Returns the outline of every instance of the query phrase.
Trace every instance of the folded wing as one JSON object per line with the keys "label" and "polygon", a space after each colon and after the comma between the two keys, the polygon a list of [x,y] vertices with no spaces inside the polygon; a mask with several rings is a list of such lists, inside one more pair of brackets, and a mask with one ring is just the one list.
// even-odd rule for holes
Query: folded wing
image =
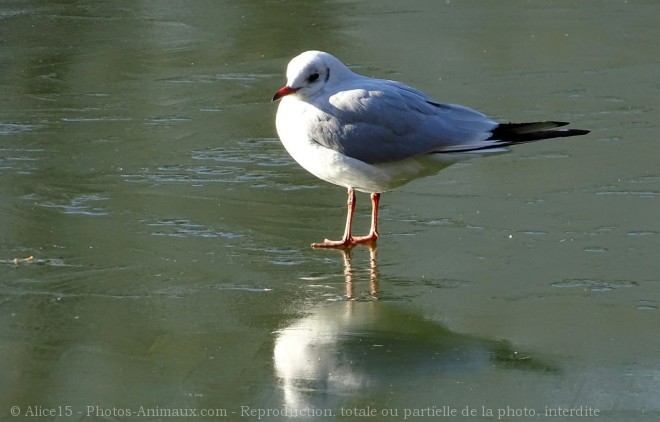
{"label": "folded wing", "polygon": [[369,78],[357,79],[353,86],[349,86],[329,96],[327,103],[314,104],[318,112],[311,126],[310,134],[313,140],[322,145],[369,164],[386,163],[431,153],[450,153],[471,152],[502,148],[510,145],[557,137],[577,136],[589,132],[581,130],[553,130],[567,124],[562,122],[508,123],[499,124],[478,111],[459,105],[437,103],[421,92],[402,83]]}

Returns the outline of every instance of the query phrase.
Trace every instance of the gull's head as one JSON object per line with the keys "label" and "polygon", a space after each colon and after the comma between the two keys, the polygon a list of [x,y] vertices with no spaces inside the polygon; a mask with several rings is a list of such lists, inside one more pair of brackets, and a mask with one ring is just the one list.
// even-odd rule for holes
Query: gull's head
{"label": "gull's head", "polygon": [[342,77],[348,73],[353,73],[339,60],[330,54],[319,51],[307,51],[297,56],[290,61],[288,65],[286,74],[287,78],[287,84],[276,92],[273,98],[274,102],[285,96],[295,94],[303,98],[309,97],[317,93],[339,81]]}

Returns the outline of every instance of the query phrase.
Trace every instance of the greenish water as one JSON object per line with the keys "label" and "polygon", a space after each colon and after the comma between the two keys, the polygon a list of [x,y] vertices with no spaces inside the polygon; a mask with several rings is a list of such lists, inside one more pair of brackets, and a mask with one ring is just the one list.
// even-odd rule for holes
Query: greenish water
{"label": "greenish water", "polygon": [[[5,1],[0,8],[0,415],[66,420],[173,420],[166,412],[204,412],[230,420],[280,420],[282,412],[301,420],[421,420],[448,415],[471,420],[537,420],[536,416],[578,417],[598,410],[598,420],[656,420],[660,414],[660,278],[660,178],[657,105],[660,92],[658,50],[660,4],[652,1],[452,2],[231,2],[82,2]],[[363,74],[402,80],[444,101],[469,105],[503,121],[566,120],[593,132],[585,137],[521,146],[510,154],[467,162],[383,196],[378,251],[357,247],[352,254],[311,249],[308,244],[342,233],[345,190],[319,181],[296,166],[275,137],[273,94],[283,83],[287,60],[306,49],[329,50]],[[368,196],[359,195],[357,231],[368,229]]]}

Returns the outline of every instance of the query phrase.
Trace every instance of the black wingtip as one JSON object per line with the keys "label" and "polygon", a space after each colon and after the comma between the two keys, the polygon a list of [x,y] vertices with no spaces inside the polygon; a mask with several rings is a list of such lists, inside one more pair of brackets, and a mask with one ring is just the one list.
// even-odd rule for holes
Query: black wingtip
{"label": "black wingtip", "polygon": [[569,129],[553,130],[556,128],[566,126],[570,124],[569,122],[557,121],[546,121],[544,122],[520,123],[502,123],[492,131],[490,139],[500,141],[505,145],[509,145],[547,139],[565,137],[580,136],[590,133],[590,130],[578,129]]}
{"label": "black wingtip", "polygon": [[572,134],[568,136],[577,136],[589,134],[591,132],[590,130],[578,129],[568,129],[570,130],[566,130]]}

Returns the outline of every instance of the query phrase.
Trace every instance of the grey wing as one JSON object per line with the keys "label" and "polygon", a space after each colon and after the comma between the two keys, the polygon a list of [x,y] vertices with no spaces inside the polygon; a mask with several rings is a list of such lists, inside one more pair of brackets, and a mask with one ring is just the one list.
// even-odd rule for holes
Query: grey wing
{"label": "grey wing", "polygon": [[330,96],[328,104],[318,106],[322,111],[312,135],[315,141],[327,147],[370,164],[396,161],[433,152],[457,152],[487,147],[493,142],[487,140],[498,124],[481,113],[459,105],[436,103],[418,90],[397,82],[367,79],[370,83],[362,80],[359,88],[347,89]]}

